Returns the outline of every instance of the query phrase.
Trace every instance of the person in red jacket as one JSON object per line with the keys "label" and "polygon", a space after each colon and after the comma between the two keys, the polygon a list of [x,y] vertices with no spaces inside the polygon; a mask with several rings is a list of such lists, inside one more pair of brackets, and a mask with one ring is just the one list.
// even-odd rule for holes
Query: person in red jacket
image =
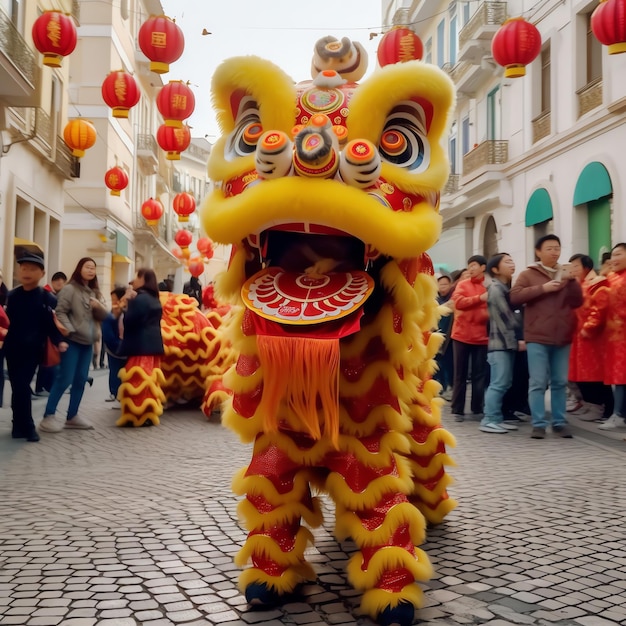
{"label": "person in red jacket", "polygon": [[538,260],[519,275],[510,293],[510,301],[513,306],[525,305],[524,318],[524,336],[526,343],[530,376],[529,387],[529,401],[533,427],[531,439],[544,439],[548,422],[546,418],[545,401],[546,391],[550,386],[552,426],[553,432],[561,437],[572,438],[566,419],[566,393],[570,348],[577,322],[575,311],[583,302],[581,286],[569,269],[558,263],[561,253],[561,241],[556,235],[550,234],[538,239],[535,246],[535,253]]}
{"label": "person in red jacket", "polygon": [[458,282],[452,297],[454,303],[455,315],[451,334],[454,360],[454,375],[451,411],[457,422],[462,422],[464,418],[468,369],[471,358],[471,411],[477,417],[482,418],[487,372],[488,319],[487,300],[487,291],[485,283],[486,258],[480,255],[474,255],[468,261],[469,278]]}
{"label": "person in red jacket", "polygon": [[626,243],[618,243],[613,248],[611,254],[611,268],[613,272],[608,276],[609,284],[609,296],[605,328],[603,335],[604,346],[604,384],[614,385],[614,397],[615,403],[614,414],[598,427],[602,430],[612,430],[626,427],[626,361],[624,357],[626,350]]}

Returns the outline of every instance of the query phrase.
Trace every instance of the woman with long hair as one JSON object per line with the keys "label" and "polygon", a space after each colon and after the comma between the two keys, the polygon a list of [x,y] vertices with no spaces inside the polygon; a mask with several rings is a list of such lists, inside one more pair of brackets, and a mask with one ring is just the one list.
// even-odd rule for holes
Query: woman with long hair
{"label": "woman with long hair", "polygon": [[[77,414],[88,377],[98,323],[107,317],[108,312],[103,303],[96,274],[96,263],[91,257],[83,257],[78,262],[70,280],[57,295],[56,317],[69,333],[67,338],[68,348],[61,356],[59,370],[51,388],[43,419],[39,427],[41,431],[53,433],[58,432],[64,428],[83,429],[93,429],[93,425]],[[67,419],[55,416],[58,404],[65,391],[71,384],[71,389]]]}
{"label": "woman with long hair", "polygon": [[138,271],[121,303],[124,312],[123,323],[123,334],[120,355],[128,357],[125,365],[120,371],[119,376],[122,382],[118,394],[121,404],[122,413],[116,424],[120,426],[158,425],[163,409],[164,394],[161,389],[164,379],[160,366],[161,356],[164,352],[161,330],[162,307],[159,298],[158,282],[154,270],[143,268]]}

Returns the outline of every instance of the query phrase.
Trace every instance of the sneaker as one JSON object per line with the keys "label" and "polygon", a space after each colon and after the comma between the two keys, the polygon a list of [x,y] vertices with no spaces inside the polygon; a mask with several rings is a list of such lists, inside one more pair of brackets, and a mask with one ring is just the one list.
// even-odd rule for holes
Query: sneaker
{"label": "sneaker", "polygon": [[52,415],[45,415],[43,420],[39,423],[39,430],[44,432],[51,433],[55,433],[59,432],[63,429],[65,420],[63,418]]}
{"label": "sneaker", "polygon": [[40,441],[40,437],[35,428],[32,428],[26,436],[25,438],[27,442],[36,442]]}
{"label": "sneaker", "polygon": [[115,395],[111,394],[110,394],[108,398],[105,399],[105,402],[114,402],[116,399]]}
{"label": "sneaker", "polygon": [[581,401],[574,399],[575,400],[571,400],[567,401],[566,406],[566,412],[573,413],[580,410],[585,405]]}
{"label": "sneaker", "polygon": [[452,400],[452,390],[446,390],[441,393],[441,397],[445,400],[449,402]]}
{"label": "sneaker", "polygon": [[615,414],[610,417],[602,424],[597,427],[601,430],[612,430],[626,426],[626,422],[624,418]]}
{"label": "sneaker", "polygon": [[585,412],[581,411],[573,414],[580,420],[583,421],[595,421],[602,417],[604,410],[604,406],[595,404],[585,404]]}
{"label": "sneaker", "polygon": [[455,422],[464,422],[464,415],[460,414],[453,414]]}
{"label": "sneaker", "polygon": [[81,417],[77,415],[71,419],[67,419],[65,423],[64,428],[69,429],[76,429],[89,430],[94,429],[93,425],[92,425]]}
{"label": "sneaker", "polygon": [[508,429],[499,424],[491,422],[489,423],[479,425],[479,431],[487,433],[492,433],[503,434],[508,433]]}
{"label": "sneaker", "polygon": [[544,439],[546,434],[546,432],[545,428],[538,427],[534,427],[531,434],[531,438],[536,439]]}
{"label": "sneaker", "polygon": [[113,410],[121,410],[121,403],[116,399],[114,399],[109,408]]}
{"label": "sneaker", "polygon": [[556,425],[552,427],[553,432],[559,435],[560,437],[565,438],[572,438],[572,435],[568,425],[567,424],[563,424],[561,425]]}
{"label": "sneaker", "polygon": [[35,391],[34,396],[39,397],[49,397],[50,394],[49,391],[43,389],[39,391]]}
{"label": "sneaker", "polygon": [[484,415],[482,412],[473,412],[472,415],[472,419],[477,421],[481,421],[483,419]]}
{"label": "sneaker", "polygon": [[519,430],[518,428],[515,424],[502,422],[498,425],[508,431],[515,431]]}

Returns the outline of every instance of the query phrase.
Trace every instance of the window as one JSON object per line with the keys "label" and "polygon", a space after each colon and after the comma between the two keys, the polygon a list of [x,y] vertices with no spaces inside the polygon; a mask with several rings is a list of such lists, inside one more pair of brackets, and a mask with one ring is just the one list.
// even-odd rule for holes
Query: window
{"label": "window", "polygon": [[442,20],[437,27],[437,63],[439,67],[442,67],[445,61],[444,57],[445,53],[445,20]]}
{"label": "window", "polygon": [[451,18],[449,25],[449,61],[451,65],[456,64],[457,58],[457,46],[458,40],[457,23],[457,19],[456,15]]}
{"label": "window", "polygon": [[51,86],[50,120],[52,125],[51,132],[51,136],[59,135],[61,133],[62,125],[62,95],[63,91],[61,82],[57,75],[52,75]]}
{"label": "window", "polygon": [[120,12],[122,19],[127,20],[129,17],[129,8],[128,4],[129,0],[121,0],[120,5]]}
{"label": "window", "polygon": [[500,138],[501,132],[501,112],[500,107],[501,103],[500,94],[500,87],[498,86],[490,92],[487,97],[487,140],[496,140]]}
{"label": "window", "polygon": [[449,144],[449,150],[450,172],[452,175],[457,174],[457,139],[456,135],[450,137]]}
{"label": "window", "polygon": [[20,0],[0,0],[0,10],[3,10],[5,14],[9,17],[14,26],[21,32],[21,19]]}
{"label": "window", "polygon": [[465,25],[469,22],[470,18],[470,3],[466,1],[463,5],[463,25]]}
{"label": "window", "polygon": [[427,41],[426,40],[425,51],[425,62],[427,63],[431,63],[432,65],[432,37],[429,37]]}
{"label": "window", "polygon": [[550,43],[548,43],[541,52],[541,114],[551,111],[551,52]]}
{"label": "window", "polygon": [[591,12],[586,15],[587,23],[586,48],[586,85],[602,77],[602,45],[595,37],[591,29]]}
{"label": "window", "polygon": [[463,155],[467,154],[470,150],[470,125],[469,116],[462,119],[462,151]]}

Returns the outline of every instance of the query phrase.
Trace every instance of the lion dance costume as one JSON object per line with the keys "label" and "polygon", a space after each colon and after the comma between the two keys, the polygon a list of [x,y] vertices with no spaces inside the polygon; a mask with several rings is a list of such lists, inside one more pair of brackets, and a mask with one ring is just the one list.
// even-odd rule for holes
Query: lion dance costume
{"label": "lion dance costume", "polygon": [[223,410],[223,422],[254,448],[251,462],[233,481],[234,490],[245,497],[239,507],[249,535],[236,561],[241,565],[252,563],[239,579],[250,605],[276,605],[302,581],[316,578],[303,553],[312,535],[301,521],[312,527],[322,524],[320,505],[310,489],[330,494],[336,505],[335,537],[352,539],[358,550],[348,563],[347,576],[352,585],[363,592],[361,609],[383,624],[410,624],[423,598],[417,582],[431,576],[429,559],[416,545],[424,541],[426,522],[439,523],[455,505],[446,492],[450,480],[443,467],[452,463],[444,448],[454,440],[440,425],[439,384],[430,379],[441,337],[430,333],[437,323],[436,290],[432,265],[425,251],[436,242],[440,231],[439,191],[449,177],[442,142],[454,96],[452,83],[438,68],[416,61],[387,66],[357,85],[364,72],[363,50],[349,41],[326,38],[317,44],[312,79],[296,85],[277,66],[253,56],[224,61],[213,76],[212,91],[222,133],[209,159],[209,176],[217,183],[202,212],[205,229],[214,241],[234,244],[229,268],[217,283],[218,293],[237,306],[230,329],[237,360],[223,378],[232,395]]}

